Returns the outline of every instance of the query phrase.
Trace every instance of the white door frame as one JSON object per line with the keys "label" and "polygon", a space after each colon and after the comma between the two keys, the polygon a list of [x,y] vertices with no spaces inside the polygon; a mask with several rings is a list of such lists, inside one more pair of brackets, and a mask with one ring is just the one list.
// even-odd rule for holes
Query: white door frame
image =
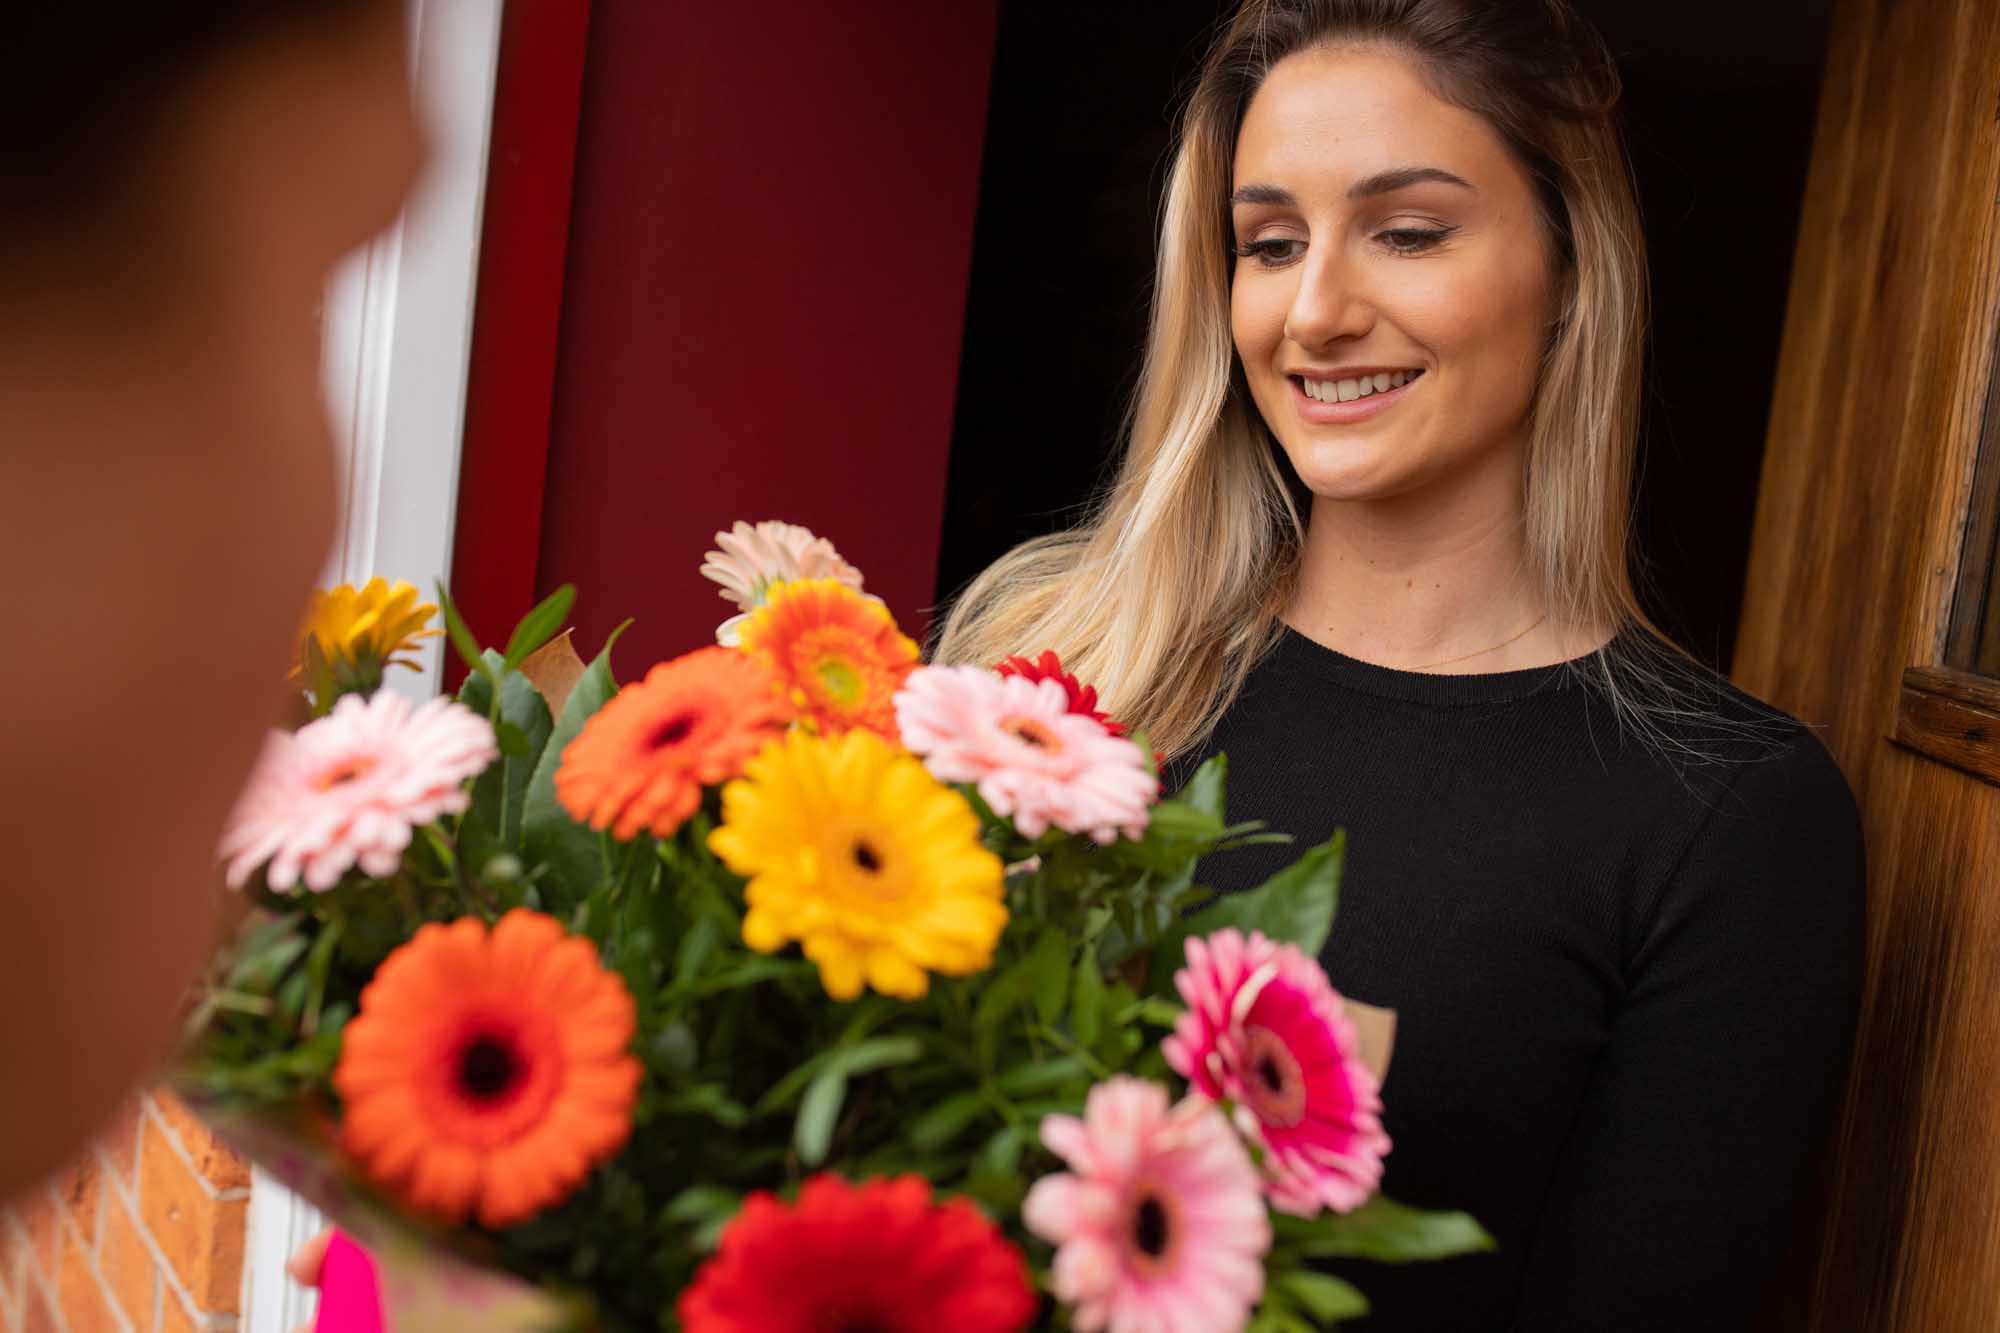
{"label": "white door frame", "polygon": [[[414,91],[431,139],[432,159],[402,218],[342,266],[330,284],[325,315],[325,378],[341,463],[342,520],[323,582],[357,584],[375,575],[412,582],[427,594],[450,570],[482,212],[503,0],[408,0]],[[242,1304],[244,1333],[288,1333],[313,1319],[317,1299],[285,1276],[284,1261],[321,1225],[318,1212],[259,1170],[253,1173]],[[391,672],[394,687],[420,698],[436,694],[441,680],[441,638],[426,641],[420,672]]]}

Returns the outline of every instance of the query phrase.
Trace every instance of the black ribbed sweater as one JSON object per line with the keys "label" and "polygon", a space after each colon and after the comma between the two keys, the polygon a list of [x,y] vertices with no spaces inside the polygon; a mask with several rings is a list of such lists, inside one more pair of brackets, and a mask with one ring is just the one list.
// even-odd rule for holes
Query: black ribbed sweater
{"label": "black ribbed sweater", "polygon": [[1735,1330],[1747,1324],[1789,1235],[1850,1054],[1862,960],[1863,854],[1854,798],[1823,746],[1797,723],[1719,682],[1715,701],[1728,729],[1687,722],[1674,735],[1708,756],[1692,762],[1620,731],[1609,704],[1565,665],[1485,675],[1418,674],[1361,663],[1288,629],[1207,742],[1162,775],[1171,791],[1210,753],[1228,753],[1228,817],[1263,820],[1300,841],[1215,855],[1201,866],[1200,883],[1225,892],[1251,887],[1339,825],[1350,835],[1339,914],[1321,962],[1344,995],[1398,1011],[1397,1043],[1383,1091],[1391,1149],[1383,1189],[1406,1204],[1471,1211],[1498,1238],[1499,1251],[1432,1264],[1338,1266],[1376,1305],[1363,1333],[1637,1333]]}

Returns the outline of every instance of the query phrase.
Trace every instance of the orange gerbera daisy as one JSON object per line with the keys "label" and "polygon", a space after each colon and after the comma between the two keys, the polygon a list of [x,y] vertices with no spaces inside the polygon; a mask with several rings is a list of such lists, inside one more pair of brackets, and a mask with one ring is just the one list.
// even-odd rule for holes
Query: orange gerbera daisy
{"label": "orange gerbera daisy", "polygon": [[710,646],[655,666],[640,683],[621,690],[597,712],[563,753],[555,779],[557,798],[575,820],[627,840],[646,831],[669,838],[699,806],[703,788],[741,775],[745,763],[787,727],[792,709],[766,664],[729,649]]}
{"label": "orange gerbera daisy", "polygon": [[635,1004],[619,977],[603,968],[592,945],[545,915],[517,908],[490,930],[476,917],[426,925],[385,960],[361,996],[360,1012],[345,1029],[333,1083],[345,1104],[341,1145],[376,1183],[421,1212],[455,1225],[474,1215],[490,1229],[516,1225],[568,1196],[626,1141],[642,1069],[627,1051],[636,1026]]}
{"label": "orange gerbera daisy", "polygon": [[755,610],[739,631],[742,650],[768,663],[778,674],[803,718],[823,734],[835,736],[860,726],[893,740],[898,736],[892,699],[918,661],[918,645],[899,631],[886,608],[834,579],[801,579],[771,585],[765,605]]}

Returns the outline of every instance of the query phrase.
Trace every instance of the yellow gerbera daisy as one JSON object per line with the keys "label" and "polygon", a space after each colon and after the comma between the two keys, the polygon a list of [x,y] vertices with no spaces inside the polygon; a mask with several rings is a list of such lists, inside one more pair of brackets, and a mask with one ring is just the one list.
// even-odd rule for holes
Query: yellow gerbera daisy
{"label": "yellow gerbera daisy", "polygon": [[791,580],[770,585],[766,604],[755,609],[740,629],[740,648],[770,665],[783,683],[802,720],[827,735],[838,735],[858,726],[893,739],[898,736],[892,699],[919,660],[917,644],[899,631],[885,606],[832,578]]}
{"label": "yellow gerbera daisy", "polygon": [[391,661],[415,669],[417,665],[396,655],[414,649],[418,642],[443,631],[426,627],[439,608],[434,604],[420,602],[418,589],[406,582],[389,583],[378,576],[359,589],[345,584],[314,594],[301,634],[301,659],[305,657],[304,645],[310,641],[337,674],[379,683],[381,668]]}
{"label": "yellow gerbera daisy", "polygon": [[865,984],[884,994],[915,1000],[928,991],[928,973],[963,976],[985,969],[1007,920],[1000,859],[980,844],[978,819],[965,800],[931,776],[920,761],[869,731],[853,730],[833,739],[793,730],[748,763],[745,776],[723,787],[723,823],[710,834],[710,846],[730,867],[748,878],[744,943],[769,954],[796,940],[816,965],[829,996],[853,1000]]}

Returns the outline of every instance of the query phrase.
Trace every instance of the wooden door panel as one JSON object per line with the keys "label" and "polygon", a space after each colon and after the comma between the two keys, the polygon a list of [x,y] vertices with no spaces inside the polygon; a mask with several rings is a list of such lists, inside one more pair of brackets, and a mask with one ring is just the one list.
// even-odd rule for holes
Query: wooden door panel
{"label": "wooden door panel", "polygon": [[1971,1333],[2000,1327],[2000,787],[1894,743],[1906,669],[1941,666],[1993,362],[2000,280],[2000,4],[1994,0],[1842,0],[1834,22],[1773,405],[1735,676],[1745,687],[1818,726],[1860,797],[1870,845],[1868,976],[1853,1075],[1815,1223],[1770,1328],[1897,1333]]}

